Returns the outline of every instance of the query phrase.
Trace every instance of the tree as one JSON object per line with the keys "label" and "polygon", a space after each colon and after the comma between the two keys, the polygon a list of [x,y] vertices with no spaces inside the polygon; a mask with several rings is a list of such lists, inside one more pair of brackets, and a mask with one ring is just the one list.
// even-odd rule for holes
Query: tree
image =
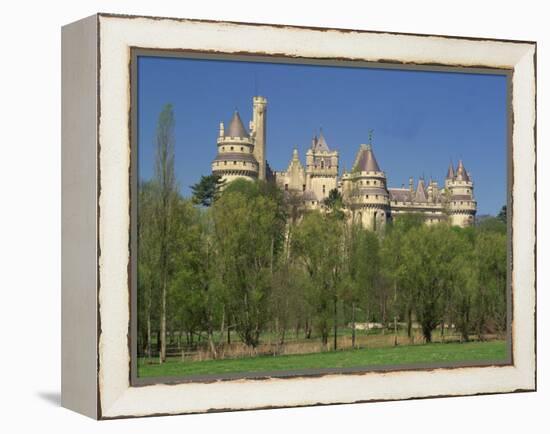
{"label": "tree", "polygon": [[329,215],[324,215],[317,211],[314,211],[306,214],[298,226],[294,235],[292,248],[297,259],[301,262],[309,276],[310,282],[308,289],[308,300],[314,308],[317,327],[321,335],[323,346],[327,349],[330,330],[332,324],[334,331],[334,349],[337,349],[337,308],[340,297],[341,277],[344,263],[343,258],[343,252],[342,235],[344,223]]}
{"label": "tree", "polygon": [[260,332],[268,320],[269,307],[268,303],[274,267],[284,239],[285,216],[282,196],[279,191],[263,182],[252,182],[244,180],[237,180],[227,185],[223,193],[212,207],[216,248],[219,256],[218,264],[221,282],[228,294],[227,298],[233,323],[240,338],[248,347],[255,348],[259,343]]}
{"label": "tree", "polygon": [[208,207],[212,206],[214,202],[218,198],[225,183],[221,176],[216,174],[205,176],[201,176],[200,181],[192,186],[191,187],[193,194],[192,199],[193,203]]}
{"label": "tree", "polygon": [[173,247],[172,231],[174,202],[177,196],[177,188],[174,170],[174,148],[175,144],[174,133],[174,116],[172,104],[166,104],[160,114],[158,120],[156,136],[156,153],[154,181],[157,189],[156,199],[156,222],[158,226],[159,259],[159,284],[161,288],[160,321],[160,363],[164,362],[166,358],[166,326],[167,304],[167,294],[171,270],[170,265],[170,259]]}
{"label": "tree", "polygon": [[410,271],[404,255],[405,241],[408,231],[419,228],[424,225],[424,219],[421,215],[414,213],[409,213],[400,216],[389,222],[387,226],[386,232],[381,242],[381,255],[382,273],[386,280],[393,284],[394,299],[392,304],[394,311],[394,317],[398,315],[398,310],[404,313],[407,323],[407,336],[412,339],[413,314],[417,298],[417,289],[410,281]]}
{"label": "tree", "polygon": [[138,209],[137,234],[139,247],[138,252],[138,323],[143,348],[149,359],[152,353],[152,328],[156,318],[154,313],[158,310],[156,289],[159,285],[157,269],[159,256],[157,233],[155,222],[155,200],[157,192],[155,183],[149,181],[140,183],[138,190]]}
{"label": "tree", "polygon": [[415,292],[416,299],[415,304],[415,310],[422,328],[422,333],[427,343],[432,341],[432,332],[441,321],[445,308],[445,293],[451,283],[451,278],[453,274],[452,261],[455,255],[456,241],[457,234],[444,224],[439,224],[432,227],[425,225],[409,230],[405,236],[403,254],[404,266],[406,270],[405,279],[405,284]]}
{"label": "tree", "polygon": [[[346,251],[346,277],[344,280],[344,298],[351,306],[352,338],[352,347],[355,348],[356,340],[356,312],[358,304],[365,306],[365,312],[369,312],[369,306],[376,287],[379,281],[380,267],[379,238],[374,232],[366,230],[359,224],[352,224],[347,228],[345,241]],[[368,322],[370,318],[366,318]]]}
{"label": "tree", "polygon": [[481,340],[489,321],[493,320],[495,329],[503,331],[506,327],[506,284],[507,268],[506,264],[507,248],[506,235],[496,232],[485,231],[479,233],[476,238],[473,259],[477,269],[477,289],[474,301],[475,311],[475,327],[478,335]]}
{"label": "tree", "polygon": [[341,193],[335,188],[329,191],[329,195],[323,200],[323,204],[328,210],[331,213],[337,218],[341,219],[344,217],[343,206],[343,199]]}
{"label": "tree", "polygon": [[507,205],[503,205],[496,218],[505,224],[507,223]]}

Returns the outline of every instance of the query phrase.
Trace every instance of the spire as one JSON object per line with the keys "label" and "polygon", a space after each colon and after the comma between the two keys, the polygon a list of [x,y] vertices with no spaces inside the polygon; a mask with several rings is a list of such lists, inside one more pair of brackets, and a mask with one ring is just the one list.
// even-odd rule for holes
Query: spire
{"label": "spire", "polygon": [[381,172],[380,168],[377,162],[372,149],[372,145],[368,144],[362,144],[357,154],[353,167],[353,171],[376,172]]}
{"label": "spire", "polygon": [[458,166],[456,172],[456,179],[460,181],[465,181],[469,182],[471,180],[470,179],[466,170],[463,164],[462,160],[459,160]]}
{"label": "spire", "polygon": [[424,179],[420,177],[417,187],[415,195],[415,201],[418,202],[426,202],[427,200]]}
{"label": "spire", "polygon": [[244,126],[237,110],[235,111],[230,122],[225,134],[225,137],[244,137],[248,138],[249,135]]}
{"label": "spire", "polygon": [[313,151],[322,152],[329,152],[330,150],[321,130],[323,129],[320,129],[319,137],[315,136],[314,137],[312,141],[312,147],[311,147]]}
{"label": "spire", "polygon": [[293,150],[292,158],[287,169],[288,174],[289,173],[295,168],[299,170],[303,170],[303,167],[299,158],[298,148],[297,150],[296,146]]}
{"label": "spire", "polygon": [[449,179],[453,179],[455,176],[455,174],[452,162],[452,160],[449,165],[449,166],[446,178]]}

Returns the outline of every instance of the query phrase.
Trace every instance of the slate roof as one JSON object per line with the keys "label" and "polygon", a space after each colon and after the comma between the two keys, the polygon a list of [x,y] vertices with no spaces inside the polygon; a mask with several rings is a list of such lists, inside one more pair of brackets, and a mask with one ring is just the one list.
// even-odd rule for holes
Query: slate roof
{"label": "slate roof", "polygon": [[320,152],[329,152],[330,150],[326,141],[322,133],[322,131],[319,136],[319,137],[315,136],[312,140],[312,144],[311,148],[313,151]]}
{"label": "slate roof", "polygon": [[373,153],[371,144],[368,145],[362,144],[357,154],[353,168],[353,171],[376,172],[381,172],[380,168]]}
{"label": "slate roof", "polygon": [[245,153],[225,152],[227,153],[221,153],[216,156],[215,161],[244,161],[257,164],[257,162],[253,154]]}
{"label": "slate roof", "polygon": [[225,137],[247,137],[248,139],[249,135],[245,128],[239,115],[238,111],[235,111],[227,129],[225,131]]}
{"label": "slate roof", "polygon": [[420,179],[418,183],[414,198],[415,202],[427,202],[427,194],[425,186],[424,181],[423,179]]}
{"label": "slate roof", "polygon": [[462,160],[460,160],[456,171],[456,180],[469,182],[470,180],[469,176],[463,164]]}
{"label": "slate roof", "polygon": [[377,187],[360,187],[356,190],[359,194],[363,195],[365,194],[374,195],[378,195],[387,196],[388,192],[383,188]]}
{"label": "slate roof", "polygon": [[388,189],[391,201],[406,202],[410,202],[411,200],[411,194],[409,189],[403,188],[391,188],[389,189]]}
{"label": "slate roof", "polygon": [[453,179],[455,175],[454,169],[452,163],[452,161],[449,166],[446,178],[449,179]]}

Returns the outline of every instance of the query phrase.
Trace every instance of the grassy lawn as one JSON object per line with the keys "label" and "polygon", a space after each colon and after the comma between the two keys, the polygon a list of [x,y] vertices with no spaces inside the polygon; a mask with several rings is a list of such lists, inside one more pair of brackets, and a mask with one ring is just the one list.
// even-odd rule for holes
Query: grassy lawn
{"label": "grassy lawn", "polygon": [[453,343],[436,343],[421,345],[410,345],[393,347],[362,349],[297,355],[263,356],[234,359],[183,362],[178,359],[172,359],[161,365],[157,364],[146,364],[143,359],[138,362],[138,377],[177,377],[201,375],[220,375],[232,373],[243,373],[311,369],[367,367],[390,365],[429,363],[503,361],[506,357],[506,341],[489,341],[487,342]]}

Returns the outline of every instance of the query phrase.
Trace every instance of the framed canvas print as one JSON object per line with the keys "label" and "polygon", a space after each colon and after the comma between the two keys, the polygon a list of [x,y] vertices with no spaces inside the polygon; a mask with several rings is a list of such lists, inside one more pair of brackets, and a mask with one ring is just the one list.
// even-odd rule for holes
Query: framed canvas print
{"label": "framed canvas print", "polygon": [[97,419],[530,391],[536,390],[535,306],[536,184],[536,43],[530,42],[99,14],[65,26],[62,32],[62,219],[62,405]]}

